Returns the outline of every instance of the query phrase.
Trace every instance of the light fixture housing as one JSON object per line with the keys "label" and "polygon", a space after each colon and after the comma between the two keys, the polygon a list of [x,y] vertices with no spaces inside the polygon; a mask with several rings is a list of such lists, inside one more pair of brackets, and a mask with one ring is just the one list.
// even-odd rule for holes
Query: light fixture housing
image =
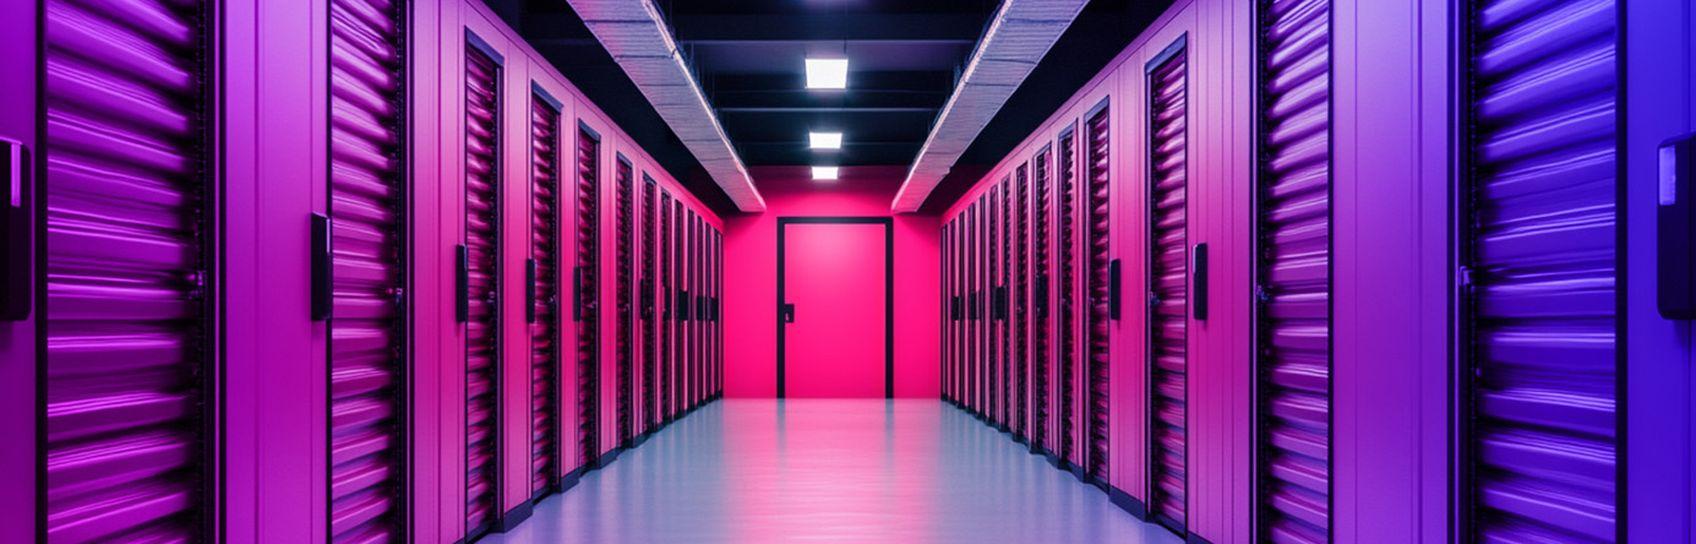
{"label": "light fixture housing", "polygon": [[847,81],[848,59],[844,58],[807,58],[805,62],[806,74],[806,85],[808,89],[845,89]]}
{"label": "light fixture housing", "polygon": [[838,132],[809,132],[809,148],[817,150],[837,150],[841,149],[843,137],[842,133]]}
{"label": "light fixture housing", "polygon": [[835,166],[812,166],[812,176],[815,181],[833,181],[839,179],[839,167]]}

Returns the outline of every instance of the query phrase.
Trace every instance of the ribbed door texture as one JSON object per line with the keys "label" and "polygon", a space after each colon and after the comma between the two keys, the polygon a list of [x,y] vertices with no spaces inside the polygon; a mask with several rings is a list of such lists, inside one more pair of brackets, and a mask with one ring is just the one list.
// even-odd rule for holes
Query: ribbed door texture
{"label": "ribbed door texture", "polygon": [[1010,188],[1011,178],[1004,178],[992,193],[992,209],[990,235],[992,261],[991,270],[993,330],[991,351],[994,355],[991,374],[992,379],[991,388],[994,419],[1004,429],[1010,429],[1012,413],[1010,407],[1012,396],[1010,373],[1012,354],[1010,313],[1008,293],[1011,267],[1010,211],[1011,203]]}
{"label": "ribbed door texture", "polygon": [[1187,202],[1187,56],[1182,50],[1150,71],[1149,148],[1149,355],[1151,382],[1150,438],[1151,444],[1151,511],[1168,523],[1184,528],[1186,520],[1187,478],[1187,398],[1189,287]]}
{"label": "ribbed door texture", "polygon": [[1089,302],[1086,329],[1086,340],[1087,412],[1087,472],[1099,482],[1109,481],[1109,421],[1110,415],[1109,382],[1110,273],[1110,158],[1111,140],[1109,109],[1103,108],[1088,117],[1086,128],[1087,145],[1085,159],[1087,185],[1085,210],[1088,215],[1086,244],[1088,273],[1087,294]]}
{"label": "ribbed door texture", "polygon": [[1081,441],[1077,431],[1080,427],[1079,360],[1083,353],[1080,347],[1080,308],[1079,248],[1080,208],[1076,159],[1076,138],[1074,132],[1068,131],[1059,137],[1057,200],[1059,208],[1058,214],[1056,267],[1058,276],[1056,327],[1058,342],[1057,362],[1059,421],[1059,442],[1057,455],[1066,465],[1081,466],[1080,451]]}
{"label": "ribbed door texture", "polygon": [[1615,334],[1619,326],[1616,260],[1617,194],[1616,136],[1618,7],[1609,0],[1475,1],[1469,8],[1469,123],[1461,248],[1461,357],[1468,387],[1462,398],[1469,466],[1462,466],[1463,537],[1478,542],[1612,542],[1619,539],[1619,440],[1617,402],[1620,360]]}
{"label": "ribbed door texture", "polygon": [[1016,195],[1011,211],[1010,233],[1012,242],[1011,294],[1013,318],[1011,329],[1012,354],[1013,428],[1015,435],[1028,440],[1030,436],[1029,375],[1029,329],[1030,313],[1028,293],[1029,265],[1029,173],[1026,165],[1022,165],[1016,170],[1015,184],[1009,191]]}
{"label": "ribbed door texture", "polygon": [[673,396],[674,382],[672,322],[674,318],[674,307],[672,290],[673,242],[671,233],[673,228],[672,207],[672,199],[669,193],[662,191],[661,202],[657,212],[660,217],[658,236],[660,240],[658,247],[660,265],[659,274],[659,296],[663,302],[658,334],[659,353],[660,401],[663,407],[662,421],[670,421],[675,412],[675,405]]}
{"label": "ribbed door texture", "polygon": [[403,6],[385,0],[333,0],[330,4],[330,141],[329,214],[331,225],[333,307],[329,322],[329,538],[336,542],[402,541],[406,524],[406,307],[406,190],[403,166],[404,109]]}
{"label": "ribbed door texture", "polygon": [[1255,217],[1258,249],[1256,254],[1257,458],[1258,531],[1261,541],[1320,544],[1329,541],[1330,454],[1330,155],[1329,80],[1330,0],[1263,0],[1260,7],[1260,40],[1259,169]]}
{"label": "ribbed door texture", "polygon": [[580,129],[577,134],[575,203],[576,225],[573,235],[576,249],[574,257],[574,317],[577,324],[577,344],[576,348],[578,404],[576,410],[580,451],[579,466],[586,466],[598,460],[600,450],[599,413],[601,391],[599,337],[599,234],[600,142],[595,135]]}
{"label": "ribbed door texture", "polygon": [[973,413],[982,415],[982,399],[981,388],[983,369],[982,323],[983,311],[982,291],[981,224],[981,199],[969,206],[965,213],[966,221],[965,227],[966,231],[964,253],[966,262],[964,279],[968,295],[968,321],[965,341],[967,353],[966,384],[966,400]]}
{"label": "ribbed door texture", "polygon": [[639,225],[641,244],[639,295],[642,342],[643,392],[643,411],[646,416],[645,426],[653,429],[661,423],[663,415],[658,394],[658,349],[659,345],[655,299],[655,282],[656,262],[655,229],[657,225],[658,190],[657,183],[651,178],[644,176],[641,213],[642,219]]}
{"label": "ribbed door texture", "polygon": [[1051,315],[1050,238],[1052,230],[1049,223],[1053,215],[1051,211],[1051,150],[1045,148],[1038,152],[1033,161],[1031,236],[1031,323],[1030,350],[1032,365],[1033,416],[1031,442],[1032,446],[1045,452],[1057,451],[1052,439],[1053,406],[1051,348]]}
{"label": "ribbed door texture", "polygon": [[955,304],[955,293],[953,281],[954,256],[952,239],[953,223],[949,222],[941,226],[939,237],[941,261],[940,284],[942,288],[941,302],[944,314],[941,330],[941,352],[942,360],[940,373],[943,399],[957,402],[954,387],[954,331],[958,317]]}
{"label": "ribbed door texture", "polygon": [[634,201],[634,173],[631,163],[620,160],[615,165],[614,209],[615,261],[615,339],[617,379],[616,390],[616,421],[619,445],[627,445],[634,436],[635,424],[634,373],[635,363],[634,310],[635,274],[634,265],[635,220]]}
{"label": "ribbed door texture", "polygon": [[560,369],[559,261],[562,257],[559,247],[560,227],[560,153],[561,121],[560,112],[542,98],[533,96],[531,114],[531,232],[533,312],[534,318],[530,326],[531,342],[530,368],[531,496],[538,497],[550,491],[560,475],[560,409],[559,405]]}
{"label": "ribbed door texture", "polygon": [[672,252],[669,280],[673,288],[671,293],[672,316],[671,347],[672,357],[670,363],[672,367],[672,416],[678,416],[686,408],[685,367],[686,350],[685,293],[685,257],[684,234],[686,226],[682,199],[673,199],[671,209],[671,224],[670,245]]}
{"label": "ribbed door texture", "polygon": [[499,516],[498,478],[500,334],[499,261],[499,212],[500,68],[490,57],[468,46],[465,61],[465,213],[469,309],[465,333],[466,381],[466,526],[473,535]]}
{"label": "ribbed door texture", "polygon": [[[215,292],[207,257],[214,178],[210,177],[207,69],[207,7],[200,2],[48,0],[45,4],[46,208],[44,397],[43,528],[48,542],[143,541],[199,542],[211,536],[213,512],[206,492],[213,478],[209,437],[216,363],[212,356],[211,293]],[[6,447],[29,447],[24,436]]]}

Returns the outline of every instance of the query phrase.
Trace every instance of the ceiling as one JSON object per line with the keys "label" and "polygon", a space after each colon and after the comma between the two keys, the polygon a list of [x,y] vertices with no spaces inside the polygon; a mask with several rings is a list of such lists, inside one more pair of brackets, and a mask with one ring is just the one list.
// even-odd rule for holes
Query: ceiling
{"label": "ceiling", "polygon": [[[910,166],[999,1],[987,0],[653,0],[672,27],[673,35],[746,166],[865,165]],[[569,7],[566,0],[484,0],[513,26],[688,188],[719,213],[736,213],[730,202]],[[993,164],[1137,34],[1169,1],[1095,0],[1010,100],[1007,109],[996,116],[926,203],[927,212],[958,195],[960,180]],[[806,90],[803,60],[810,56],[850,59],[847,90]],[[842,150],[829,151],[808,149],[808,131],[843,132]],[[1078,28],[1089,28],[1090,36],[1075,35]]]}

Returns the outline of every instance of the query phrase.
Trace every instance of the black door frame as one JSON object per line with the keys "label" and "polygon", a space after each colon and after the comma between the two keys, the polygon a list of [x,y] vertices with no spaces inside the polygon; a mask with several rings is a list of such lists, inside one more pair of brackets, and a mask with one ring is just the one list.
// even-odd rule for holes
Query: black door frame
{"label": "black door frame", "polygon": [[885,298],[884,356],[885,364],[884,399],[894,399],[894,255],[893,218],[886,216],[790,216],[778,218],[776,246],[777,256],[776,301],[775,324],[777,331],[776,358],[776,399],[786,399],[786,357],[787,337],[784,310],[786,303],[786,249],[787,227],[792,224],[867,224],[882,225],[884,230],[885,258],[884,276],[885,282]]}

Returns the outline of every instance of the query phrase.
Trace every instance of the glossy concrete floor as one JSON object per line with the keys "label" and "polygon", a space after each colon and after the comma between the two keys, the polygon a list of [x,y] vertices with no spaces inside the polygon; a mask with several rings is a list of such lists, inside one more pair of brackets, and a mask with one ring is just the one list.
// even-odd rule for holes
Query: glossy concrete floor
{"label": "glossy concrete floor", "polygon": [[922,544],[929,543],[1178,543],[1182,540],[1161,528],[1141,522],[1109,503],[1105,494],[1056,469],[1005,436],[941,401],[825,400],[726,400],[711,404],[662,431],[601,470],[588,473],[575,488],[536,504],[534,516],[509,533],[487,537],[488,543],[758,543],[801,542]]}

